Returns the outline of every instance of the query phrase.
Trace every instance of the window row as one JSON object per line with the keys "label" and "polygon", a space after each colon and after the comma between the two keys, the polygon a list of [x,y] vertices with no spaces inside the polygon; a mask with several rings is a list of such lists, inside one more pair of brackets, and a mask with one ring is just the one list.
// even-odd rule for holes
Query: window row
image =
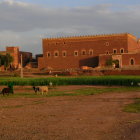
{"label": "window row", "polygon": [[[55,57],[61,56],[60,55],[59,51],[55,51],[52,55],[50,52],[47,52],[47,57],[51,57],[51,55]],[[82,50],[81,53],[81,55],[84,55],[82,56],[87,55],[93,55],[93,50],[89,50],[88,53],[86,50]],[[65,57],[67,56],[67,51],[62,51],[62,56]],[[74,56],[78,56],[79,55],[79,51],[74,51],[73,54]]]}
{"label": "window row", "polygon": [[[74,56],[78,56],[79,54],[84,56],[84,55],[88,55],[92,56],[94,53],[92,49],[88,50],[90,51],[83,50],[79,53],[79,51],[75,50],[73,53]],[[67,55],[67,51],[62,51],[62,53],[61,55],[59,51],[54,51],[54,53],[47,52],[47,57],[51,57],[52,56],[57,57],[62,55],[62,57],[66,57]],[[113,49],[113,52],[114,54],[119,53],[124,53],[124,49],[122,48],[121,47],[120,52],[117,52],[117,49]],[[109,54],[109,51],[106,51],[106,54]]]}
{"label": "window row", "polygon": [[[113,49],[113,54],[122,53],[124,53],[124,49],[122,48],[121,47],[120,52],[117,52],[117,49]],[[109,51],[106,51],[106,54],[109,54]]]}
{"label": "window row", "polygon": [[120,52],[117,52],[117,49],[113,49],[113,52],[114,54],[119,53],[124,53],[124,49],[122,48],[121,47]]}

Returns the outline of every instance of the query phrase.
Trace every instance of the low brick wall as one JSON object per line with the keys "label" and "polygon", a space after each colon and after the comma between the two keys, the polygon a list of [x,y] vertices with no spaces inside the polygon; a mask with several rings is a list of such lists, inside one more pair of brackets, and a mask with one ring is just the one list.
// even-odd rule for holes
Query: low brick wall
{"label": "low brick wall", "polygon": [[140,75],[140,70],[102,70],[101,73],[102,71],[103,75]]}

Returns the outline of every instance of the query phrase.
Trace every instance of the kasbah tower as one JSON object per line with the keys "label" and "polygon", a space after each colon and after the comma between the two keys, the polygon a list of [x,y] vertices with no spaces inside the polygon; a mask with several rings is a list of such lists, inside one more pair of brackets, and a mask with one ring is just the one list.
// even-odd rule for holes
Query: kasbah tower
{"label": "kasbah tower", "polygon": [[134,68],[140,68],[140,40],[135,37],[134,35],[127,33],[124,33],[120,34],[112,34],[102,35],[86,36],[68,37],[52,38],[48,38],[42,39],[42,41],[43,57],[38,58],[38,63],[39,69],[47,68],[49,69],[50,68],[59,70],[66,69],[74,69],[79,68],[83,66],[94,67],[92,68],[99,67],[105,67],[106,63],[107,60],[110,59],[117,60],[119,64],[118,67],[121,68],[127,68],[125,69]]}
{"label": "kasbah tower", "polygon": [[18,68],[19,66],[19,62],[20,64],[19,60],[20,62],[19,57],[19,47],[6,47],[6,53],[9,53],[13,58],[12,66],[15,68]]}

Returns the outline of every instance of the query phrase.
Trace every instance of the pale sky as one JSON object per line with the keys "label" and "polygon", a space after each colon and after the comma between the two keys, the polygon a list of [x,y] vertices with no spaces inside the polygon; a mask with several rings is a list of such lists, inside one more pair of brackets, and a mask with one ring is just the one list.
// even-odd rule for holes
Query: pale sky
{"label": "pale sky", "polygon": [[107,34],[114,33],[122,33],[126,32],[131,33],[140,38],[140,1],[138,0],[0,0],[0,50],[5,50],[5,46],[20,46],[20,50],[25,51],[33,52],[34,54],[38,53],[42,53],[42,42],[41,38],[50,37],[68,36],[83,35]]}

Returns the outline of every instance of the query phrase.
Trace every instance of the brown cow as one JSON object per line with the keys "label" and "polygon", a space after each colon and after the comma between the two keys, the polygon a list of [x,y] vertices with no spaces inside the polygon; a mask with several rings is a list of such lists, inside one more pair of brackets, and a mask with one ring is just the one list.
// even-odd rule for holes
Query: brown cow
{"label": "brown cow", "polygon": [[33,86],[33,88],[36,94],[37,93],[41,93],[42,95],[45,94],[47,95],[48,91],[48,86]]}

